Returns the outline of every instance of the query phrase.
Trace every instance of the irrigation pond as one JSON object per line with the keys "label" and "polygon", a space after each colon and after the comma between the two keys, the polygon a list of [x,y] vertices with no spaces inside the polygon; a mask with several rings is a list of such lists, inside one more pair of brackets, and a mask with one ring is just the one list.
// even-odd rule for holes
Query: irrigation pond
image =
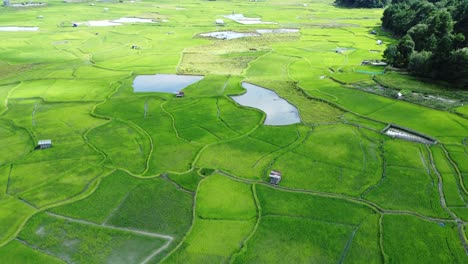
{"label": "irrigation pond", "polygon": [[203,76],[178,75],[174,74],[158,74],[154,75],[139,75],[134,79],[133,84],[134,92],[153,92],[174,93],[180,91],[188,86],[197,82],[203,79]]}
{"label": "irrigation pond", "polygon": [[272,125],[277,126],[295,124],[301,122],[298,109],[273,91],[244,81],[241,85],[248,91],[244,94],[239,96],[231,96],[232,99],[241,105],[256,108],[266,113],[265,125]]}

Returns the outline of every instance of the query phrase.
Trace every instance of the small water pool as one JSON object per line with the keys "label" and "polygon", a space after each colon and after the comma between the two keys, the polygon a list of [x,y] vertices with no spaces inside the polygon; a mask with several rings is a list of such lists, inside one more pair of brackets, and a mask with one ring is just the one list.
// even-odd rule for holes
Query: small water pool
{"label": "small water pool", "polygon": [[139,75],[134,79],[133,84],[134,92],[157,92],[174,93],[179,91],[192,84],[202,80],[204,76],[187,75],[165,74],[157,74],[155,75]]}
{"label": "small water pool", "polygon": [[248,91],[244,94],[239,96],[231,96],[232,99],[241,105],[257,108],[266,113],[265,125],[274,125],[276,126],[293,124],[301,122],[298,109],[273,91],[262,87],[245,82],[241,85]]}
{"label": "small water pool", "polygon": [[256,37],[261,36],[261,35],[257,33],[248,32],[244,32],[224,31],[218,31],[220,32],[216,32],[204,33],[200,34],[200,36],[207,37],[211,37],[219,39],[227,39],[227,40],[240,38],[247,37]]}
{"label": "small water pool", "polygon": [[254,18],[246,17],[242,14],[232,14],[230,15],[225,15],[224,17],[232,20],[238,23],[246,25],[263,24],[277,24],[274,22],[265,22],[260,19],[262,18]]}
{"label": "small water pool", "polygon": [[261,34],[277,34],[294,33],[298,33],[299,31],[299,29],[287,28],[282,28],[278,29],[257,29],[256,31]]}
{"label": "small water pool", "polygon": [[38,31],[39,29],[39,27],[28,27],[10,26],[0,26],[0,31],[16,32],[23,31]]}

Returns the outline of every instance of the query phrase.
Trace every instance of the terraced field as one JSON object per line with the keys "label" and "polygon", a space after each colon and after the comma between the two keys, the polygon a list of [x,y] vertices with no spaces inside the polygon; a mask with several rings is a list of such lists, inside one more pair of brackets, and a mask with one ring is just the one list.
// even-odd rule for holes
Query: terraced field
{"label": "terraced field", "polygon": [[[386,45],[395,41],[379,28],[382,9],[350,9],[334,7],[331,0],[298,1],[278,0],[254,1],[150,0],[134,1],[71,1],[45,0],[46,5],[38,7],[0,7],[0,27],[39,27],[37,31],[2,31],[0,50],[0,257],[0,263],[394,263],[468,263],[468,121],[465,107],[430,107],[376,94],[368,89],[412,89],[417,92],[450,94],[444,86],[424,83],[377,66],[361,66],[362,60],[380,60]],[[271,90],[298,109],[301,122],[282,126],[265,125],[266,114],[257,108],[240,106],[230,96],[245,94],[244,81]],[[133,81],[137,76],[157,74],[203,75],[203,79],[184,88],[184,97],[162,92],[134,92]],[[434,138],[439,143],[429,145],[392,138],[380,132],[389,124],[395,124]],[[218,39],[199,35],[218,31],[250,33],[249,37]],[[278,186],[269,183],[269,173],[273,170],[281,171],[282,179]],[[241,24],[224,16],[233,13],[256,19]],[[144,18],[152,21],[116,24],[119,18]],[[37,141],[52,139],[52,148],[38,149]],[[455,96],[468,99],[468,91],[454,91]],[[258,29],[298,29],[269,32]]]}

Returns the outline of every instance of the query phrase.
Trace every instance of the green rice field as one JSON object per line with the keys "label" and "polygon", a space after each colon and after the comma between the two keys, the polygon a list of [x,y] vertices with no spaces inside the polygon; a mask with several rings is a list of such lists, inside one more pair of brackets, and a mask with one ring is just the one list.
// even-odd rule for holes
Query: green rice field
{"label": "green rice field", "polygon": [[[363,60],[381,60],[386,46],[398,41],[380,29],[383,9],[352,9],[335,6],[332,0],[291,1],[287,0],[202,0],[72,1],[44,0],[45,6],[0,6],[0,233],[0,263],[355,263],[468,263],[468,124],[467,91],[452,91],[448,84],[435,84],[380,67],[360,65]],[[199,75],[202,79],[183,87],[184,97],[177,97],[171,92],[152,91],[134,92],[134,81],[137,76],[158,74]],[[265,125],[267,118],[283,118],[294,111],[276,113],[282,98],[297,110],[300,122],[284,125]],[[396,99],[393,94],[401,90],[457,100],[449,104]],[[387,136],[383,130],[391,124],[435,141],[426,144]],[[266,92],[253,101],[260,107],[246,106],[233,99],[251,95],[244,86],[244,81],[261,87]],[[272,170],[281,172],[280,184],[269,183]],[[266,111],[260,109],[263,99],[275,94]],[[40,149],[40,140],[52,140],[51,147]],[[225,16],[236,14],[251,19],[236,21]],[[220,31],[221,39],[199,35]],[[3,27],[20,27],[12,31],[3,31]],[[153,89],[164,82],[159,81],[150,85]]]}

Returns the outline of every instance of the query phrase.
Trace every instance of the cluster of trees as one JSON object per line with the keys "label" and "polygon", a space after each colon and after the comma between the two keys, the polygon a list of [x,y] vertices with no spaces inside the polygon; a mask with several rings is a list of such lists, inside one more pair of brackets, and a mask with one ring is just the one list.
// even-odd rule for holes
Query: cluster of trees
{"label": "cluster of trees", "polygon": [[458,86],[468,88],[468,0],[393,0],[392,4],[385,10],[382,19],[383,27],[396,35],[403,36],[397,44],[388,46],[384,53],[384,57],[388,63],[396,67],[407,68],[414,75],[452,82]]}
{"label": "cluster of trees", "polygon": [[349,7],[369,8],[381,8],[385,6],[391,2],[391,0],[336,0],[335,2],[337,5]]}

